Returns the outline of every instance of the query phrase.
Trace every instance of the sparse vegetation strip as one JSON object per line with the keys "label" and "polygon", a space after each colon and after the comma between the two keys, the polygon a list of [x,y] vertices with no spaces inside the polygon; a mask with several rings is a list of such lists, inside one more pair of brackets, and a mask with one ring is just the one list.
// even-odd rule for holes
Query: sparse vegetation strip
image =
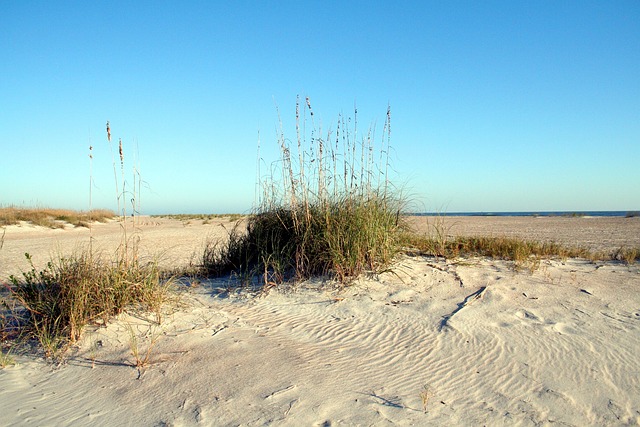
{"label": "sparse vegetation strip", "polygon": [[473,256],[479,256],[512,261],[519,265],[528,264],[531,268],[539,259],[556,258],[564,259],[571,258],[581,258],[593,261],[622,261],[628,264],[632,264],[640,259],[640,248],[622,248],[610,253],[592,251],[582,248],[564,246],[553,242],[547,242],[529,241],[524,239],[504,237],[472,236],[459,236],[442,239],[439,234],[428,236],[411,233],[404,233],[403,238],[403,243],[405,247],[430,255],[450,259]]}
{"label": "sparse vegetation strip", "polygon": [[173,219],[181,221],[199,220],[206,221],[210,221],[216,219],[222,219],[230,221],[236,221],[241,219],[245,217],[246,215],[234,213],[229,214],[171,214],[151,215],[152,217]]}
{"label": "sparse vegetation strip", "polygon": [[91,222],[105,222],[116,217],[116,215],[113,211],[100,209],[85,211],[79,211],[64,209],[40,208],[22,208],[10,206],[12,207],[0,207],[0,226],[5,226],[18,224],[22,221],[45,227],[54,228],[63,228],[67,223],[77,227],[88,227]]}

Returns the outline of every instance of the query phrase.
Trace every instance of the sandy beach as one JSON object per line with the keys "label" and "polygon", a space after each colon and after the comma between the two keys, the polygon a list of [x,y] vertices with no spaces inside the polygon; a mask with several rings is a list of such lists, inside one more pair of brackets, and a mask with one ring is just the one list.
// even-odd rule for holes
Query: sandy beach
{"label": "sandy beach", "polygon": [[[16,364],[0,370],[0,425],[147,426],[235,426],[280,425],[301,426],[374,425],[569,425],[640,425],[640,266],[578,259],[543,260],[535,272],[515,270],[510,262],[477,258],[450,260],[404,255],[398,258],[388,273],[359,279],[346,288],[317,279],[267,292],[232,289],[225,279],[197,282],[184,287],[177,303],[167,306],[160,325],[143,313],[127,313],[102,328],[88,327],[80,343],[70,350],[63,364],[52,364],[31,355],[16,355]],[[447,234],[504,236],[550,241],[602,251],[640,246],[640,218],[490,217],[446,217]],[[135,233],[142,255],[169,268],[197,262],[207,239],[223,238],[234,223],[219,218],[208,223],[143,217]],[[0,255],[0,281],[29,267],[23,255],[29,251],[37,267],[44,266],[52,254],[65,254],[89,244],[89,229],[50,230],[24,225],[7,227]],[[117,249],[122,234],[119,223],[96,224],[91,231],[94,249],[109,255]],[[130,346],[130,331],[136,334],[143,352],[153,343],[147,367],[136,369]],[[427,232],[434,219],[412,218],[415,229]]]}

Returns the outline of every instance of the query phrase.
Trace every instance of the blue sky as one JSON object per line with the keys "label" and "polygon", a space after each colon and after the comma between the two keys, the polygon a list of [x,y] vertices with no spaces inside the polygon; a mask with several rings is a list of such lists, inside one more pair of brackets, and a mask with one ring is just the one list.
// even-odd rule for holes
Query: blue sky
{"label": "blue sky", "polygon": [[[248,212],[254,204],[258,134],[265,163],[277,160],[278,105],[287,137],[295,139],[295,96],[310,97],[316,117],[325,128],[334,127],[339,114],[350,116],[357,104],[359,127],[383,126],[387,105],[391,105],[393,160],[396,182],[410,195],[415,211],[468,211],[640,210],[640,1],[419,1],[415,2],[245,1],[70,2],[5,1],[0,16],[0,139],[3,161],[0,170],[0,205],[63,207],[86,210],[89,206],[89,178],[93,176],[92,207],[116,207],[112,158],[104,126],[109,119],[114,140],[123,139],[127,176],[135,161],[147,186],[140,194],[144,213]],[[88,145],[94,146],[91,176]]]}

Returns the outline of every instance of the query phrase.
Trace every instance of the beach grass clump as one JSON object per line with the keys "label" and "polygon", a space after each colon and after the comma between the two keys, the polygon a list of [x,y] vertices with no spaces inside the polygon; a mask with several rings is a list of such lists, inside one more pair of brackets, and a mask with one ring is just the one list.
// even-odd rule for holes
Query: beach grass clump
{"label": "beach grass clump", "polygon": [[389,264],[398,249],[398,217],[396,209],[390,207],[391,201],[373,197],[365,200],[346,199],[295,209],[281,207],[251,215],[247,220],[246,231],[235,227],[230,233],[229,240],[225,245],[209,244],[205,250],[203,265],[209,274],[217,275],[239,273],[244,277],[262,275],[266,284],[276,284],[288,280],[302,280],[315,276],[330,275],[340,281],[344,281],[365,271],[376,271]]}
{"label": "beach grass clump", "polygon": [[[232,229],[227,243],[210,242],[205,250],[202,263],[206,274],[219,275],[232,273],[248,279],[260,277],[266,286],[288,281],[300,281],[315,276],[328,276],[343,283],[366,271],[377,271],[387,266],[400,248],[399,241],[403,201],[395,192],[388,175],[389,171],[390,113],[388,109],[379,150],[374,150],[374,128],[357,138],[357,120],[339,118],[335,132],[329,131],[324,138],[321,128],[315,126],[313,112],[308,97],[304,105],[296,104],[296,145],[284,136],[281,121],[278,142],[281,155],[279,161],[273,163],[268,176],[258,178],[261,190],[257,211],[245,219],[245,228],[237,226]],[[312,122],[311,136],[305,134],[307,119]]]}
{"label": "beach grass clump", "polygon": [[51,228],[63,228],[67,223],[77,227],[88,227],[91,222],[105,222],[116,217],[116,215],[113,211],[102,209],[95,209],[87,211],[80,211],[65,209],[39,208],[21,208],[13,206],[7,207],[0,207],[0,226],[14,225],[18,224],[22,221],[36,225]]}
{"label": "beach grass clump", "polygon": [[[154,331],[151,326],[146,333],[141,336],[138,333],[130,323],[126,323],[126,327],[129,337],[129,346],[131,354],[134,360],[133,366],[138,370],[138,379],[140,379],[144,368],[148,366],[151,362],[151,355],[153,350],[159,339],[163,336],[160,330],[156,327]],[[143,350],[141,343],[146,341],[146,350]]]}
{"label": "beach grass clump", "polygon": [[8,286],[11,296],[25,311],[23,329],[38,340],[47,357],[54,357],[64,352],[68,345],[79,339],[85,326],[92,323],[104,324],[112,317],[129,308],[138,308],[158,312],[163,302],[167,299],[170,282],[162,280],[161,273],[155,263],[142,265],[136,259],[107,262],[87,251],[67,257],[60,257],[49,262],[45,268],[40,270],[36,269],[30,256],[26,254],[27,259],[31,266],[30,270],[22,273],[22,277],[11,276]]}

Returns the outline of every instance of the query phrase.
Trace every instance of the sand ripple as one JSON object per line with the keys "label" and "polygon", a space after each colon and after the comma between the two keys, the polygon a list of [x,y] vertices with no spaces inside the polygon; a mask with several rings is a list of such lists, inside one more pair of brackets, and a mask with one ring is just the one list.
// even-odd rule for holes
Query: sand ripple
{"label": "sand ripple", "polygon": [[[64,366],[55,368],[40,361],[21,357],[18,365],[0,371],[0,425],[14,425],[334,425],[635,425],[640,423],[640,269],[614,263],[595,264],[577,260],[543,262],[535,273],[514,271],[509,263],[472,259],[453,264],[421,257],[399,259],[393,273],[363,279],[340,291],[309,283],[295,291],[272,291],[264,296],[218,292],[215,283],[189,291],[158,327],[139,315],[124,316],[105,328],[89,331]],[[133,365],[127,329],[134,328],[144,349],[154,335],[160,336],[147,367],[139,372]]]}

